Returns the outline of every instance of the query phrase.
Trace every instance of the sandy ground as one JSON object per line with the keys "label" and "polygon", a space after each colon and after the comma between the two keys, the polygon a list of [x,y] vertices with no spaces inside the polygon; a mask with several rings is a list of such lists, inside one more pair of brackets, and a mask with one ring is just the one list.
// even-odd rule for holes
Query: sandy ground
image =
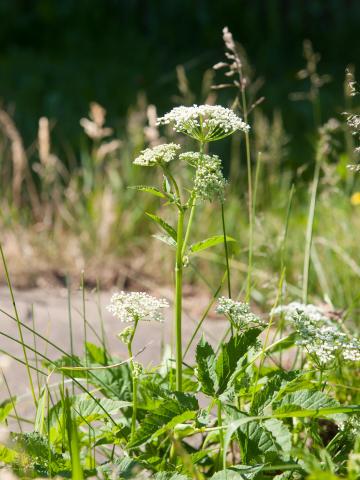
{"label": "sandy ground", "polygon": [[[57,346],[70,353],[69,316],[68,295],[66,289],[48,289],[24,290],[15,291],[15,298],[20,320],[31,328],[34,320],[36,331],[50,340]],[[126,351],[116,335],[125,327],[105,310],[111,296],[111,292],[92,293],[86,292],[85,313],[88,324],[87,331],[87,340],[99,344],[95,334],[100,335],[102,318],[110,351],[126,359]],[[163,345],[171,343],[172,308],[166,314],[166,321],[162,324],[154,322],[142,322],[134,341],[134,352],[138,352],[145,347],[144,351],[138,355],[138,360],[145,364],[157,364],[160,360]],[[0,352],[0,365],[5,375],[12,394],[20,397],[22,406],[30,401],[29,390],[25,367],[19,363]],[[71,305],[70,309],[72,321],[74,352],[81,355],[83,351],[84,330],[82,292],[74,290],[71,294]],[[183,337],[185,346],[191,337],[209,298],[199,295],[199,298],[189,298],[184,304]],[[227,327],[227,322],[211,317],[205,321],[198,335],[205,331],[209,341],[215,345],[221,338]],[[2,334],[0,338],[0,349],[23,359],[22,346]],[[0,311],[1,332],[12,337],[19,338],[16,322]],[[0,287],[0,308],[12,316],[14,311],[8,289]],[[36,349],[54,360],[61,355],[55,348],[36,337]],[[34,345],[34,338],[32,333],[23,328],[25,344]],[[3,380],[0,376],[0,402],[8,396]],[[171,300],[169,291],[162,291],[157,294]],[[34,353],[29,350],[28,355],[31,362],[35,364]],[[193,350],[190,349],[187,359],[193,358]],[[36,385],[36,372],[32,373]]]}

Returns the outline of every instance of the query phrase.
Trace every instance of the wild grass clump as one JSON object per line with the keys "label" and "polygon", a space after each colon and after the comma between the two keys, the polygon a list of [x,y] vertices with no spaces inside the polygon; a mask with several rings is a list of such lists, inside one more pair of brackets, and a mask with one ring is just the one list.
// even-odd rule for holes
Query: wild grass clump
{"label": "wild grass clump", "polygon": [[[202,479],[358,479],[360,475],[360,388],[359,384],[360,338],[354,327],[358,320],[358,295],[346,294],[347,284],[336,286],[338,264],[346,264],[352,273],[347,282],[358,281],[358,265],[343,246],[319,233],[326,220],[318,217],[331,195],[341,198],[337,182],[322,192],[322,180],[331,178],[330,160],[341,124],[331,119],[316,129],[315,159],[309,195],[305,188],[297,207],[300,220],[295,234],[291,224],[296,192],[288,179],[280,192],[273,192],[275,200],[281,198],[282,228],[276,228],[277,211],[267,224],[261,216],[261,186],[265,181],[260,155],[253,156],[249,113],[259,102],[248,108],[248,83],[242,58],[229,30],[223,30],[228,62],[223,64],[229,76],[239,75],[233,85],[238,89],[234,110],[213,104],[176,107],[152,124],[154,143],[133,155],[132,162],[122,166],[128,177],[142,182],[115,187],[139,206],[160,232],[154,235],[159,249],[166,249],[168,261],[161,267],[172,265],[174,285],[173,292],[172,339],[168,338],[161,364],[142,365],[134,348],[134,338],[139,339],[144,322],[168,322],[168,300],[146,292],[122,290],[112,296],[107,309],[118,321],[118,337],[128,355],[117,357],[108,349],[102,321],[100,333],[94,330],[98,344],[89,342],[85,306],[84,276],[81,281],[83,309],[84,343],[81,357],[74,354],[71,314],[69,320],[71,345],[69,353],[20,318],[3,248],[1,254],[14,312],[1,311],[17,326],[18,336],[1,331],[1,335],[21,347],[21,354],[0,350],[26,368],[34,414],[32,419],[21,417],[21,400],[13,396],[4,373],[3,378],[9,397],[0,404],[0,419],[8,428],[0,439],[0,460],[3,472],[10,471],[22,478],[50,477],[94,478],[150,478],[171,480]],[[122,181],[113,166],[94,161],[120,145],[102,141],[113,133],[105,124],[105,112],[99,105],[92,105],[90,118],[81,120],[84,128],[94,142],[89,167],[69,181],[75,192],[85,191],[90,202],[100,182],[105,192],[107,185]],[[248,194],[240,196],[223,171],[224,161],[213,151],[226,137],[243,141]],[[197,277],[211,289],[211,298],[186,342],[183,333],[184,285]],[[49,146],[49,124],[42,119],[39,171],[49,186],[41,192],[50,198],[52,177],[45,172],[58,163]],[[318,58],[306,44],[309,77],[315,119],[321,119],[317,95],[325,80],[315,74]],[[210,344],[204,323],[212,307],[227,325],[223,337]],[[329,230],[348,233],[350,226],[339,217]],[[36,346],[40,340],[58,352],[56,360]],[[274,269],[258,270],[262,258],[271,255]],[[324,266],[320,256],[330,252],[341,259]],[[160,127],[174,130],[168,133],[171,142],[161,142]],[[344,310],[336,309],[336,298],[342,298]],[[25,338],[24,331],[33,334],[33,345]],[[241,248],[246,250],[240,261],[236,256]],[[96,202],[86,212],[96,213]],[[248,230],[234,228],[247,222]],[[142,205],[141,196],[153,199]],[[272,177],[271,167],[265,171]],[[333,271],[332,279],[325,272]]]}

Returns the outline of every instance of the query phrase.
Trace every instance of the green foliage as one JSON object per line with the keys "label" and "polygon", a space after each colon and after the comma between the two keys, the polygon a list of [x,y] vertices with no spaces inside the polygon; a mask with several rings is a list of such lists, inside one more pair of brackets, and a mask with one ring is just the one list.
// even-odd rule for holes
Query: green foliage
{"label": "green foliage", "polygon": [[130,448],[135,448],[145,443],[150,440],[153,440],[168,431],[172,430],[178,425],[194,419],[196,417],[199,407],[196,398],[190,395],[178,392],[174,392],[161,402],[158,407],[147,415],[143,421],[141,426],[136,432],[135,436],[130,442],[128,446]]}
{"label": "green foliage", "polygon": [[[207,249],[220,244],[224,242],[224,240],[225,240],[223,235],[217,235],[212,237],[211,237],[200,242],[195,243],[191,245],[190,244],[189,251],[192,253],[196,253]],[[227,242],[235,242],[236,240],[229,236],[225,236]]]}
{"label": "green foliage", "polygon": [[162,219],[156,215],[147,212],[146,215],[152,220],[160,226],[175,242],[177,238],[177,234],[173,227],[172,227]]}
{"label": "green foliage", "polygon": [[8,416],[13,409],[16,402],[16,398],[14,396],[13,398],[3,401],[0,405],[0,423],[5,421]]}
{"label": "green foliage", "polygon": [[251,348],[257,345],[257,338],[262,331],[257,328],[253,328],[242,334],[232,336],[229,341],[223,344],[217,357],[211,346],[202,338],[198,345],[196,350],[197,370],[198,378],[202,386],[203,392],[212,397],[218,397],[226,392],[230,394],[230,389],[232,388],[237,376],[243,369],[241,363],[242,358],[246,355]]}
{"label": "green foliage", "polygon": [[[121,315],[114,308],[114,316],[132,325],[121,338],[127,349],[126,357],[115,357],[106,349],[107,342],[92,328],[101,345],[84,340],[84,358],[69,354],[33,330],[34,347],[21,332],[28,326],[19,319],[4,255],[3,260],[14,310],[21,341],[5,333],[6,338],[22,345],[24,360],[12,354],[12,358],[27,367],[32,387],[31,368],[39,375],[38,396],[33,388],[35,414],[30,419],[19,417],[14,396],[0,405],[0,420],[12,431],[15,419],[20,429],[0,442],[0,461],[22,478],[61,476],[78,480],[98,476],[105,479],[154,478],[159,480],[214,479],[276,480],[326,478],[356,480],[359,472],[360,397],[357,371],[360,348],[357,337],[346,336],[348,318],[355,317],[360,300],[356,288],[360,268],[350,255],[316,234],[316,206],[320,213],[328,200],[331,209],[339,201],[330,199],[341,186],[346,187],[345,202],[353,187],[342,168],[342,176],[330,183],[334,170],[331,166],[332,135],[325,127],[314,132],[315,174],[309,203],[305,188],[299,192],[296,227],[289,242],[294,189],[289,190],[293,172],[277,176],[284,146],[282,125],[267,125],[265,139],[248,128],[251,110],[259,104],[246,57],[225,28],[224,37],[227,52],[226,77],[240,79],[229,85],[238,88],[234,111],[212,104],[174,109],[163,123],[198,142],[198,152],[187,152],[188,162],[160,156],[170,145],[157,145],[161,133],[153,123],[145,128],[145,104],[129,120],[129,138],[122,147],[105,125],[105,110],[92,103],[90,117],[81,121],[92,143],[81,152],[81,168],[71,172],[48,150],[47,162],[41,149],[35,170],[39,179],[33,186],[31,173],[15,172],[6,193],[19,211],[25,199],[30,201],[34,220],[55,226],[58,209],[86,248],[96,243],[98,257],[120,243],[118,225],[126,232],[133,249],[142,244],[143,214],[137,203],[137,192],[149,193],[142,206],[147,216],[163,233],[154,236],[170,247],[169,252],[175,274],[173,342],[161,364],[141,365],[132,345],[135,335],[140,340],[141,321],[150,317],[157,321],[155,297],[143,294],[141,306],[120,301]],[[212,290],[210,303],[199,320],[184,355],[182,338],[184,280],[203,280]],[[245,196],[231,190],[225,203],[225,182],[220,158],[208,156],[209,144],[241,131],[244,138],[234,140],[230,177],[242,186],[237,164],[243,152],[247,171],[247,205],[242,205]],[[281,305],[302,293],[303,301],[319,292],[330,308],[318,307],[325,324],[318,320],[319,312],[300,315],[298,305],[291,314],[301,318],[295,326],[292,316],[273,314],[268,305]],[[191,346],[217,298],[223,295],[215,312],[224,314],[226,332],[215,347],[202,336],[191,359]],[[319,121],[319,95],[326,78],[317,73],[318,56],[305,43],[306,67],[301,76],[310,80],[310,91],[304,93],[314,109],[314,118]],[[149,162],[161,175],[159,188],[142,184],[157,179],[157,173],[132,172],[128,157],[138,155],[144,146],[144,136],[151,129],[157,161]],[[335,353],[328,362],[326,352],[334,346],[323,340],[334,323],[339,318],[336,348],[345,352],[344,337],[350,345],[341,361]],[[309,322],[324,348],[323,362],[316,362],[309,348]],[[55,361],[37,348],[37,335],[62,355]],[[251,166],[260,146],[265,147],[266,165],[258,158],[254,177]],[[333,308],[334,298],[341,298],[346,311],[344,318]],[[343,263],[353,272],[338,285]],[[189,91],[179,69],[180,90],[184,96]],[[160,216],[156,213],[160,203],[170,213]],[[59,167],[50,173],[43,168],[53,165],[49,159]],[[227,219],[237,239],[227,234]],[[189,147],[188,139],[182,139],[181,148]],[[8,136],[14,144],[14,125]],[[329,221],[341,230],[343,222]],[[38,369],[39,358],[47,371]],[[207,259],[214,260],[210,267],[204,266]],[[23,424],[33,430],[24,434]],[[276,136],[278,145],[268,143]],[[250,310],[256,302],[257,315]],[[314,312],[313,304],[303,307]],[[261,207],[265,215],[255,215]],[[339,273],[327,276],[325,270]],[[120,167],[116,154],[121,151]],[[146,155],[155,156],[150,147]],[[306,223],[305,256],[303,246]],[[260,113],[257,121],[266,122]],[[126,188],[135,181],[139,186]],[[154,316],[145,311],[150,306]]]}

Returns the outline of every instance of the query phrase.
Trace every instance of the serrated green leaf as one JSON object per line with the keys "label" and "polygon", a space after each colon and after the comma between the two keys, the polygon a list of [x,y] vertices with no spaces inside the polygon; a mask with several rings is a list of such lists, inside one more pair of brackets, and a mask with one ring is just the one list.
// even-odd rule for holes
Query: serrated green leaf
{"label": "serrated green leaf", "polygon": [[105,411],[110,415],[114,415],[120,413],[121,410],[132,406],[132,402],[102,398],[97,400],[97,402],[86,394],[75,397],[72,406],[77,415],[73,415],[79,425],[85,422],[89,423],[107,417]]}
{"label": "serrated green leaf", "polygon": [[[287,426],[281,421],[273,417],[262,422],[256,421],[251,421],[246,424],[240,425],[237,434],[242,445],[247,441],[248,447],[248,461],[252,463],[282,461],[288,461],[291,448],[291,434]],[[226,410],[231,419],[236,420],[248,417],[244,413],[240,412],[234,407],[227,406]]]}
{"label": "serrated green leaf", "polygon": [[147,415],[136,432],[134,437],[127,447],[132,448],[142,445],[154,437],[154,438],[167,430],[172,428],[177,424],[195,418],[199,407],[197,400],[193,395],[175,392],[172,396],[162,401],[158,407],[149,413]]}
{"label": "serrated green leaf", "polygon": [[166,222],[162,219],[156,215],[146,212],[146,215],[156,223],[172,238],[176,241],[177,239],[177,234],[174,228],[172,227]]}
{"label": "serrated green leaf", "polygon": [[166,244],[171,247],[176,248],[177,243],[173,238],[168,235],[160,234],[153,234],[152,236],[158,240]]}
{"label": "serrated green leaf", "polygon": [[202,387],[202,392],[210,396],[215,396],[215,386],[217,381],[217,377],[215,368],[215,364],[216,356],[214,351],[210,344],[202,337],[196,348],[197,375],[200,383]]}
{"label": "serrated green leaf", "polygon": [[280,401],[273,405],[273,411],[275,414],[287,412],[294,410],[313,410],[322,409],[328,407],[334,407],[339,406],[339,403],[334,399],[322,392],[313,390],[300,390],[295,392],[287,394],[283,397]]}
{"label": "serrated green leaf", "polygon": [[152,194],[153,195],[162,198],[166,198],[166,196],[162,191],[155,187],[152,187],[144,185],[139,185],[135,186],[131,186],[127,188],[132,189],[139,191],[141,191]]}
{"label": "serrated green leaf", "polygon": [[246,465],[235,466],[221,471],[214,474],[211,478],[211,480],[253,480],[257,475],[263,469],[265,465],[248,466]]}
{"label": "serrated green leaf", "polygon": [[[50,365],[55,366],[61,370],[62,367],[67,367],[61,371],[66,376],[77,378],[86,378],[89,384],[93,385],[100,389],[105,396],[116,400],[131,400],[132,395],[131,392],[131,373],[128,364],[119,365],[115,368],[107,369],[99,369],[93,370],[89,367],[97,367],[102,366],[97,363],[87,363],[76,356],[66,355],[57,360],[53,361]],[[107,357],[107,364],[116,364],[122,360],[117,357]],[[87,371],[86,367],[90,368]],[[46,362],[43,363],[47,366]],[[75,367],[74,369],[69,367]]]}
{"label": "serrated green leaf", "polygon": [[[224,440],[224,454],[225,456],[233,434],[238,429],[243,425],[245,425],[253,421],[261,422],[273,418],[301,418],[305,417],[314,418],[323,418],[341,413],[350,414],[356,414],[360,413],[360,405],[340,406],[310,409],[298,408],[293,404],[292,408],[286,409],[286,411],[281,411],[275,412],[271,415],[267,416],[246,416],[229,424],[225,427],[226,433]],[[314,392],[318,394],[322,392]],[[291,406],[288,403],[287,406]]]}
{"label": "serrated green leaf", "polygon": [[222,345],[221,351],[216,362],[216,373],[217,377],[216,396],[220,395],[226,391],[226,389],[230,387],[238,371],[238,366],[239,362],[252,346],[256,345],[257,339],[262,330],[258,328],[252,328],[244,333],[232,336],[228,342]]}
{"label": "serrated green leaf", "polygon": [[[189,247],[189,251],[192,253],[199,252],[217,245],[223,243],[224,241],[224,236],[222,235],[216,235],[199,242],[193,244]],[[229,242],[236,242],[236,240],[230,236],[226,236],[226,241]]]}
{"label": "serrated green leaf", "polygon": [[[72,410],[72,416],[77,425],[89,424],[102,419],[106,419],[108,415],[113,416],[120,413],[125,409],[132,406],[131,402],[116,400],[105,398],[94,399],[85,394],[73,397],[71,404]],[[63,423],[65,415],[64,406],[64,402],[59,402],[50,410],[51,435],[56,439],[59,432],[59,425]]]}
{"label": "serrated green leaf", "polygon": [[255,393],[252,403],[251,413],[255,415],[262,413],[265,407],[271,404],[277,394],[281,389],[283,387],[296,377],[297,372],[290,372],[280,371],[272,375],[265,384],[261,390]]}

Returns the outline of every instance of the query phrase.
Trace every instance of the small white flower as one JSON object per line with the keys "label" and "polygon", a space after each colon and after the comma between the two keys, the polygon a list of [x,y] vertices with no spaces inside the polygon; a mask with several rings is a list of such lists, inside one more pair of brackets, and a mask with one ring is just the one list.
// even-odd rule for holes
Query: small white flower
{"label": "small white flower", "polygon": [[168,144],[164,144],[158,145],[152,148],[148,148],[142,151],[138,157],[133,161],[134,164],[142,166],[155,166],[163,162],[168,163],[173,160],[174,160],[178,151],[181,148],[179,144],[170,143]]}
{"label": "small white flower", "polygon": [[162,309],[169,307],[168,302],[164,299],[159,299],[144,292],[126,292],[122,291],[119,293],[115,293],[112,297],[110,303],[107,307],[107,310],[114,316],[120,319],[120,321],[129,323],[141,320],[148,321],[153,320],[161,322],[163,321]]}
{"label": "small white flower", "polygon": [[218,105],[214,106],[210,105],[194,105],[191,107],[184,106],[176,107],[162,117],[158,119],[158,125],[164,125],[171,124],[174,130],[187,135],[203,143],[218,140],[230,135],[239,130],[244,131],[248,131],[250,127],[239,117],[231,110]]}
{"label": "small white flower", "polygon": [[251,312],[249,304],[236,301],[226,297],[220,297],[218,300],[218,304],[216,312],[224,315],[228,317],[237,327],[241,328],[253,326],[264,326],[264,322],[257,316]]}

